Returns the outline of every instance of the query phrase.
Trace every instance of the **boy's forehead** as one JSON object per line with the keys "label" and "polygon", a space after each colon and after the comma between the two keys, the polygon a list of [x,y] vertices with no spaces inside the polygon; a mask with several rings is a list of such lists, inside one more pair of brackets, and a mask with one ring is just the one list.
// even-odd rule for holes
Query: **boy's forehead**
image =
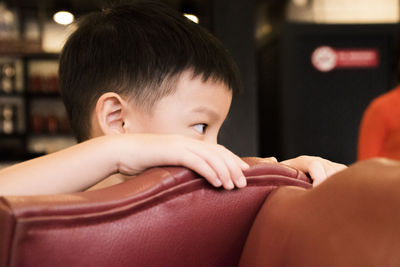
{"label": "boy's forehead", "polygon": [[146,103],[140,102],[137,99],[131,98],[133,104],[144,113],[146,113],[151,116],[155,113],[163,113],[172,115],[175,109],[176,114],[183,113],[201,113],[213,115],[214,114],[218,114],[222,116],[229,111],[232,98],[232,90],[223,82],[212,78],[204,79],[203,74],[195,75],[190,71],[185,71],[173,78],[163,86],[168,86],[170,92],[160,98],[151,105],[146,107]]}
{"label": "boy's forehead", "polygon": [[222,115],[229,110],[232,98],[232,90],[229,89],[226,84],[221,81],[210,78],[206,80],[200,75],[194,76],[191,72],[182,73],[177,81],[175,90],[171,95],[167,96],[158,102],[166,108],[173,108],[180,107],[186,111],[201,113],[200,112],[212,113],[210,112],[218,113]]}
{"label": "boy's forehead", "polygon": [[232,89],[225,83],[222,80],[210,75],[206,77],[204,74],[195,74],[190,70],[186,70],[179,75],[175,81],[176,89],[184,89],[180,92],[188,91],[189,89],[194,87],[199,88],[206,88],[213,87],[214,90],[221,91],[219,90],[230,92],[226,95],[232,95]]}
{"label": "boy's forehead", "polygon": [[177,98],[183,102],[187,102],[192,105],[196,109],[204,109],[204,106],[208,106],[212,108],[214,106],[218,106],[219,109],[228,104],[230,105],[232,97],[232,91],[226,84],[221,81],[210,78],[209,77],[206,81],[202,75],[197,76],[193,76],[190,74],[183,74],[180,78],[177,85],[175,93]]}

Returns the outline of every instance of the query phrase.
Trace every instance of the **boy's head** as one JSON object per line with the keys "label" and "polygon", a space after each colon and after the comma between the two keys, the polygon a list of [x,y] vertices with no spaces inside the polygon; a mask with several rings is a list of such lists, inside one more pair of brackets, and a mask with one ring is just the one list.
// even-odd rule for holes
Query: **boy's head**
{"label": "boy's head", "polygon": [[198,25],[190,21],[177,12],[155,2],[138,2],[138,3],[114,7],[90,14],[78,22],[78,28],[67,41],[61,55],[59,72],[62,97],[74,132],[79,142],[94,136],[99,132],[105,132],[104,125],[112,129],[118,125],[126,128],[126,122],[123,117],[130,113],[123,108],[130,106],[135,108],[136,116],[140,113],[150,118],[156,104],[166,97],[176,93],[176,89],[182,79],[187,79],[226,88],[229,92],[227,96],[230,104],[230,95],[240,90],[240,81],[235,63],[218,40]]}

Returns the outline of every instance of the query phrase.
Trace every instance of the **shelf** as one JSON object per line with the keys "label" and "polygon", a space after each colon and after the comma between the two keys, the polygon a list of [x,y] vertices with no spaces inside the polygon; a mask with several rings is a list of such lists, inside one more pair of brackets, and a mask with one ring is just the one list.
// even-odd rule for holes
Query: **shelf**
{"label": "shelf", "polygon": [[28,97],[35,98],[60,98],[61,101],[61,97],[59,92],[28,92],[27,95]]}
{"label": "shelf", "polygon": [[10,93],[0,92],[0,97],[11,98],[19,97],[18,98],[25,96],[24,95],[24,93],[22,92],[14,92]]}
{"label": "shelf", "polygon": [[59,54],[57,53],[50,53],[39,52],[35,53],[25,54],[24,57],[30,60],[58,60],[59,58]]}
{"label": "shelf", "polygon": [[[13,86],[19,90],[8,93],[4,92],[0,92],[0,103],[7,104],[12,104],[17,107],[18,132],[11,134],[0,133],[0,162],[6,162],[21,161],[33,158],[65,148],[77,143],[72,133],[66,126],[66,116],[60,93],[58,89],[58,81],[57,74],[59,54],[53,53],[45,53],[39,50],[33,51],[27,51],[23,45],[17,42],[18,48],[9,48],[4,46],[11,42],[0,42],[0,55],[15,63],[19,79],[15,81],[19,84]],[[43,128],[43,131],[33,132],[34,129],[38,130]],[[58,132],[50,131],[54,129],[60,130]],[[37,126],[37,129],[31,126]]]}
{"label": "shelf", "polygon": [[51,138],[55,137],[64,138],[74,138],[73,134],[70,132],[54,132],[56,133],[48,132],[45,132],[41,133],[29,133],[25,135],[29,138]]}
{"label": "shelf", "polygon": [[15,139],[20,138],[18,139],[25,138],[26,134],[22,133],[14,133],[10,134],[0,133],[0,138],[3,139],[9,139],[7,138]]}
{"label": "shelf", "polygon": [[18,56],[18,57],[31,55],[42,54],[43,54],[43,51],[41,47],[42,46],[40,41],[33,40],[11,39],[4,39],[0,41],[0,55],[3,56]]}

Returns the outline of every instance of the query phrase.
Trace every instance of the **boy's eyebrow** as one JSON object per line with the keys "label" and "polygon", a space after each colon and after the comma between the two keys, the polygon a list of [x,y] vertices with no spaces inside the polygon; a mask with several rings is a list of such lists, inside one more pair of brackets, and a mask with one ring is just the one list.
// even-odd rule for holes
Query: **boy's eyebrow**
{"label": "boy's eyebrow", "polygon": [[191,110],[192,113],[206,113],[211,119],[216,120],[219,118],[219,114],[213,110],[205,106],[198,106],[200,107],[196,107]]}

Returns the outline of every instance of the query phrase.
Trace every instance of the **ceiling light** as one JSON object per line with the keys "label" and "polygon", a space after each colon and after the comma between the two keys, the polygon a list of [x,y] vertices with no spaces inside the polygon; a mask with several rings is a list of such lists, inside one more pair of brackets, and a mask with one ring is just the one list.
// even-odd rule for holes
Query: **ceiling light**
{"label": "ceiling light", "polygon": [[59,11],[54,14],[53,19],[56,23],[64,25],[68,25],[72,23],[74,20],[74,15],[71,13],[67,11]]}
{"label": "ceiling light", "polygon": [[194,22],[198,24],[199,23],[199,19],[196,15],[190,14],[185,13],[184,16]]}

